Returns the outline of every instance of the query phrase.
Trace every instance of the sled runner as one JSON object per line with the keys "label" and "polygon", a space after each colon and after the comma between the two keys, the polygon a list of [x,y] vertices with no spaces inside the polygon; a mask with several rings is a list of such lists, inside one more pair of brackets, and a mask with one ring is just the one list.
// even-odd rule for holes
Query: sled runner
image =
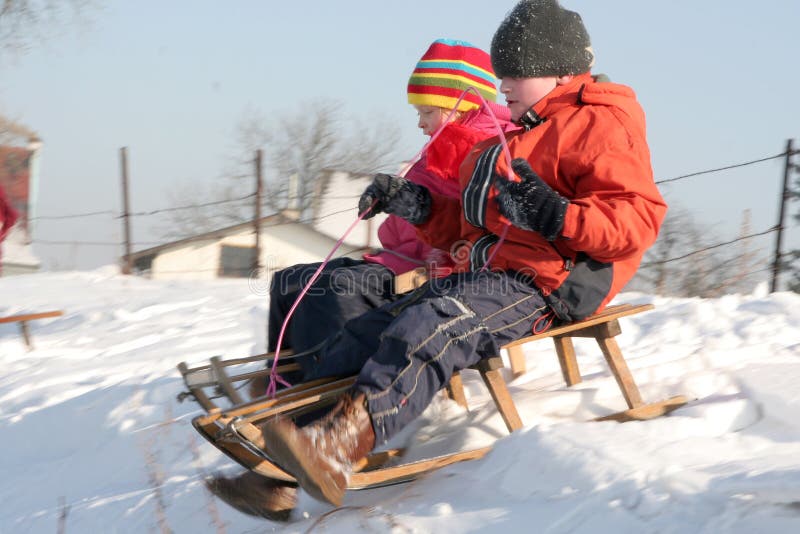
{"label": "sled runner", "polygon": [[[355,377],[334,377],[300,384],[280,391],[271,400],[264,397],[245,402],[240,389],[251,380],[266,375],[271,371],[263,366],[273,357],[270,353],[246,358],[226,360],[214,357],[208,365],[190,368],[183,362],[178,367],[189,391],[180,397],[192,396],[208,413],[192,420],[197,431],[224,453],[246,468],[265,476],[293,482],[293,477],[271,461],[266,454],[258,424],[278,415],[294,417],[332,403],[354,383]],[[522,345],[545,338],[553,339],[564,379],[568,387],[579,383],[581,378],[572,341],[574,337],[595,338],[628,406],[627,410],[596,419],[621,421],[642,420],[661,416],[685,404],[689,400],[681,395],[659,402],[645,403],[614,338],[621,332],[618,319],[652,309],[652,305],[624,305],[610,307],[599,314],[582,321],[554,328],[546,332],[520,339],[505,346],[511,356],[522,356]],[[485,455],[492,447],[485,447],[397,465],[403,454],[402,448],[375,452],[354,468],[348,483],[348,489],[362,489],[408,481],[421,474],[461,461],[476,459]],[[500,355],[482,360],[473,368],[479,372],[510,433],[520,428],[523,424],[500,372],[503,365]],[[460,375],[456,372],[445,391],[454,400],[466,408],[466,401]],[[297,363],[292,363],[290,351],[281,351],[279,361],[278,372],[283,373],[300,368]],[[217,405],[216,399],[225,399],[226,406]]]}
{"label": "sled runner", "polygon": [[61,316],[65,312],[58,310],[44,312],[27,314],[12,315],[12,316],[0,317],[0,324],[18,322],[20,327],[20,330],[28,350],[32,350],[33,348],[32,340],[28,326],[28,321]]}

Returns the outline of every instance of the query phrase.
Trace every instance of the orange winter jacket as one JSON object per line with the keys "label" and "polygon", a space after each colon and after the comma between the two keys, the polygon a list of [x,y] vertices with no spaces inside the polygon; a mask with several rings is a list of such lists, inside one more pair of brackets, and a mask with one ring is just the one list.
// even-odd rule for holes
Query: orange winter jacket
{"label": "orange winter jacket", "polygon": [[630,88],[617,84],[596,82],[589,73],[575,77],[569,84],[557,87],[530,110],[523,119],[526,129],[506,135],[511,158],[525,158],[537,174],[556,191],[570,201],[561,236],[550,243],[538,233],[510,226],[504,241],[494,250],[507,222],[496,208],[494,179],[507,179],[509,166],[498,139],[487,140],[475,146],[460,167],[461,202],[433,194],[431,217],[416,229],[421,238],[435,247],[451,251],[460,272],[481,269],[490,257],[490,269],[516,271],[532,280],[561,319],[571,321],[581,319],[601,309],[618,293],[634,274],[646,249],[653,244],[666,211],[666,205],[654,183],[649,151],[646,140],[644,113]]}

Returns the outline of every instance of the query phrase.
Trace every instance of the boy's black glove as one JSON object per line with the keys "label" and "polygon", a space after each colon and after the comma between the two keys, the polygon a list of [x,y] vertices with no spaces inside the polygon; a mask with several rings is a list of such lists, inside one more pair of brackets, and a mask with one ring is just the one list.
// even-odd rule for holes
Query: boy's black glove
{"label": "boy's black glove", "polygon": [[523,180],[519,183],[510,181],[502,177],[498,176],[494,184],[499,193],[496,199],[499,211],[514,225],[522,229],[536,231],[549,241],[555,240],[559,235],[563,227],[564,219],[569,201],[556,192],[539,177],[532,169],[526,160],[518,158],[512,161],[511,166],[515,173]]}
{"label": "boy's black glove", "polygon": [[368,219],[381,212],[397,215],[413,224],[421,224],[428,219],[431,207],[431,197],[427,188],[413,183],[401,177],[388,174],[379,173],[374,176],[373,183],[368,186],[362,194],[359,200],[358,207],[359,213],[363,213],[376,199],[376,206],[363,218]]}

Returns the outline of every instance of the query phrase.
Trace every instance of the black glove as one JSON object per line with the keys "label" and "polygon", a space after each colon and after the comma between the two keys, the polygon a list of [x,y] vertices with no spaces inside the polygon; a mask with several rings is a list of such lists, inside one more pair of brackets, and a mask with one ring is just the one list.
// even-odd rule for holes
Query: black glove
{"label": "black glove", "polygon": [[401,177],[388,174],[379,173],[374,176],[373,183],[368,186],[362,194],[359,200],[358,207],[359,213],[363,213],[376,199],[376,204],[373,208],[364,218],[369,219],[378,213],[383,212],[396,215],[406,220],[412,224],[421,224],[428,219],[431,207],[431,197],[427,188],[413,183]]}
{"label": "black glove", "polygon": [[511,166],[515,173],[523,180],[519,183],[510,181],[498,175],[494,184],[499,193],[496,199],[499,211],[515,226],[522,229],[536,231],[549,241],[555,240],[559,235],[563,227],[564,219],[569,201],[557,193],[534,172],[526,160],[518,158],[512,161]]}

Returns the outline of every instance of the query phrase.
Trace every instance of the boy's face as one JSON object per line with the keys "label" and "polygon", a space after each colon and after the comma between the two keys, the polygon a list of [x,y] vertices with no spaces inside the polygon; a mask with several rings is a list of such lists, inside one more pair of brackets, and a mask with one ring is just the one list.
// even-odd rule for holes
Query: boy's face
{"label": "boy's face", "polygon": [[526,112],[557,86],[559,78],[555,77],[527,78],[519,78],[501,77],[500,91],[505,97],[507,105],[511,112],[511,116],[512,120],[516,121]]}
{"label": "boy's face", "polygon": [[450,111],[436,106],[418,105],[414,105],[418,115],[418,127],[421,128],[424,134],[430,136],[437,131],[440,126],[446,122]]}

